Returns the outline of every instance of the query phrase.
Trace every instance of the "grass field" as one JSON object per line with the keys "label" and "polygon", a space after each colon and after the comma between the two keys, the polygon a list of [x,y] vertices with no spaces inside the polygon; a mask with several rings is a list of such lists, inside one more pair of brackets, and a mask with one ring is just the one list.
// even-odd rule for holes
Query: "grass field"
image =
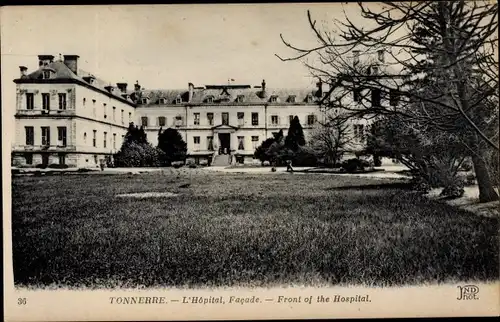
{"label": "grass field", "polygon": [[[155,173],[138,175],[106,175],[90,174],[35,177],[13,177],[13,255],[16,285],[24,286],[108,287],[165,286],[192,287],[211,286],[268,286],[288,284],[311,285],[349,284],[372,285],[418,284],[424,282],[447,282],[461,280],[494,280],[498,278],[498,219],[480,217],[422,197],[408,190],[400,183],[390,183],[377,187],[367,185],[385,182],[356,177],[293,174],[238,175],[217,173],[188,175]],[[117,194],[131,192],[174,192],[177,196],[161,198],[116,198]]]}

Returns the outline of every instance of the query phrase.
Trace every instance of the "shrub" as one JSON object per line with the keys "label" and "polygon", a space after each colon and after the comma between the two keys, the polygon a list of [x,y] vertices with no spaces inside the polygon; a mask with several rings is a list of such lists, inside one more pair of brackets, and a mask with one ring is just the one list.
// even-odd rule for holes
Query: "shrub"
{"label": "shrub", "polygon": [[473,165],[471,161],[472,160],[467,160],[463,161],[459,168],[459,170],[468,172],[472,170],[473,169]]}
{"label": "shrub", "polygon": [[414,176],[411,180],[410,182],[413,190],[426,194],[427,193],[431,190],[431,186],[428,181],[423,178],[419,176]]}
{"label": "shrub", "polygon": [[443,188],[442,193],[441,191],[440,196],[454,199],[462,197],[464,193],[464,190],[463,183],[458,181],[453,184],[447,186]]}
{"label": "shrub", "polygon": [[293,154],[292,159],[292,165],[295,166],[317,166],[318,162],[317,158],[315,154],[310,148],[304,147],[299,147],[297,151]]}
{"label": "shrub", "polygon": [[191,163],[187,166],[192,169],[199,167],[196,165],[198,164],[193,163]]}
{"label": "shrub", "polygon": [[182,167],[184,165],[184,161],[175,161],[171,163],[172,166],[177,169]]}
{"label": "shrub", "polygon": [[475,179],[476,179],[474,174],[470,173],[468,175],[467,173],[466,179],[466,183],[469,185],[474,185],[475,183]]}
{"label": "shrub", "polygon": [[87,168],[78,168],[77,172],[83,172],[81,173],[86,172],[88,172],[93,171]]}
{"label": "shrub", "polygon": [[344,160],[346,161],[342,162],[341,166],[345,171],[349,173],[353,173],[359,171],[363,171],[369,164],[367,161],[361,160],[357,158],[351,158],[353,159]]}
{"label": "shrub", "polygon": [[46,169],[48,165],[46,164],[38,164],[34,167],[36,168],[41,169]]}
{"label": "shrub", "polygon": [[48,168],[57,169],[67,169],[68,167],[68,165],[64,164],[52,164],[48,165]]}

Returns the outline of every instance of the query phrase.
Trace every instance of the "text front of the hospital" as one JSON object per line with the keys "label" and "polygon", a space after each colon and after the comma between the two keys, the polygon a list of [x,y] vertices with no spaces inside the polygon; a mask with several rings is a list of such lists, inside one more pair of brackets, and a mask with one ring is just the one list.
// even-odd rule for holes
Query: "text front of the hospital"
{"label": "text front of the hospital", "polygon": [[[118,83],[114,86],[97,78],[93,75],[78,68],[78,55],[65,55],[57,60],[51,55],[38,55],[38,69],[29,73],[25,66],[20,66],[20,77],[14,80],[16,87],[15,140],[12,149],[12,165],[26,167],[47,164],[64,164],[68,166],[81,168],[98,166],[103,159],[119,151],[130,122],[143,127],[150,143],[156,146],[159,128],[176,128],[187,144],[188,158],[197,162],[211,161],[218,154],[229,154],[239,156],[239,162],[251,162],[256,147],[281,129],[285,135],[292,119],[297,115],[304,130],[306,139],[325,116],[318,103],[325,93],[321,85],[308,89],[271,88],[264,80],[257,86],[231,84],[196,86],[191,83],[184,89],[165,89],[151,90],[142,88],[137,81],[130,89],[126,83]],[[361,119],[358,128],[364,124]]]}

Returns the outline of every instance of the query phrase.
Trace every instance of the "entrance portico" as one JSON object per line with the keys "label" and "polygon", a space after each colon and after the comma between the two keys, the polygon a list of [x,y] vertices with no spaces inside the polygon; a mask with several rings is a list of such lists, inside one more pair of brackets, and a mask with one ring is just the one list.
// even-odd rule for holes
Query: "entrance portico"
{"label": "entrance portico", "polygon": [[235,139],[234,134],[238,128],[230,125],[226,125],[222,124],[212,128],[214,137],[218,141],[217,146],[214,146],[214,149],[220,154],[231,154],[231,152],[236,150],[234,144],[236,141],[236,137]]}

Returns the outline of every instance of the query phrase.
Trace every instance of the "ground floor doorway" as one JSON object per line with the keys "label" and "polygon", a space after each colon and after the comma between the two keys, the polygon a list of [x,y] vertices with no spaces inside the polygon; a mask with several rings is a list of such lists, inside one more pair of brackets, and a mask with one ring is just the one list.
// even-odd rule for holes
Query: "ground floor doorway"
{"label": "ground floor doorway", "polygon": [[230,154],[230,134],[228,133],[220,133],[218,134],[220,143],[219,150],[219,154]]}

